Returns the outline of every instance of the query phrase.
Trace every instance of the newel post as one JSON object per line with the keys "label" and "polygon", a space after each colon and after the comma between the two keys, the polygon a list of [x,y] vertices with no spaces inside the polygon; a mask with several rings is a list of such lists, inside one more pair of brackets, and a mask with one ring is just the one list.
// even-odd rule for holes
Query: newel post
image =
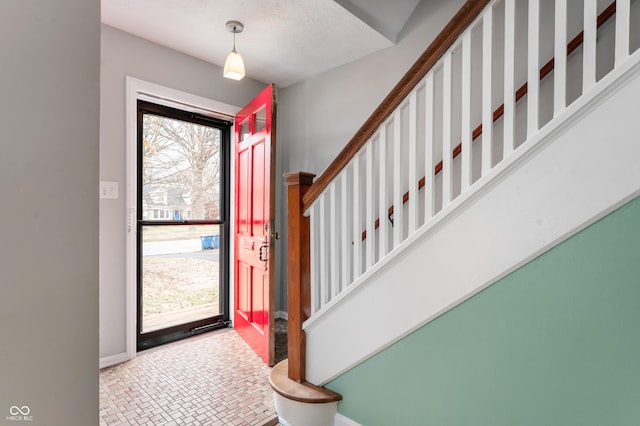
{"label": "newel post", "polygon": [[301,325],[310,315],[310,222],[309,217],[304,216],[302,197],[313,182],[314,174],[302,172],[285,173],[285,183],[287,187],[288,205],[288,377],[298,382],[305,382],[306,352],[306,339]]}

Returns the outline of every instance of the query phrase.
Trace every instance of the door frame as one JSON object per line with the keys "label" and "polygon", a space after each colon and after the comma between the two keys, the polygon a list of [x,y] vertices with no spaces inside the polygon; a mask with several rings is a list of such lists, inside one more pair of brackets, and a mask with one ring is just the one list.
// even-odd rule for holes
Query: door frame
{"label": "door frame", "polygon": [[[125,111],[126,117],[125,125],[126,159],[126,188],[125,203],[126,209],[125,230],[125,291],[126,309],[125,334],[126,358],[119,361],[125,361],[136,357],[137,347],[137,242],[136,228],[137,208],[137,116],[138,112],[137,101],[143,100],[188,111],[196,112],[204,115],[232,120],[241,107],[223,103],[128,76],[125,83],[126,87]],[[230,238],[229,245],[229,290],[228,299],[229,307],[233,307],[234,299],[233,288],[234,276],[233,265],[234,241]],[[232,154],[229,161],[230,181],[230,188],[235,188],[235,166]],[[231,207],[235,202],[235,195],[232,189],[229,194]],[[235,136],[232,131],[230,145],[232,150],[235,145]],[[235,232],[235,226],[230,219],[230,236]]]}

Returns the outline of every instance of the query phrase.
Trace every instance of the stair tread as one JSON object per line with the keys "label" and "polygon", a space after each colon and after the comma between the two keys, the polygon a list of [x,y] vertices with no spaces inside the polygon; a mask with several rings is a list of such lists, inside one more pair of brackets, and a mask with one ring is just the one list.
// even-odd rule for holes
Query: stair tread
{"label": "stair tread", "polygon": [[327,403],[340,401],[342,397],[341,395],[328,389],[305,382],[300,383],[289,378],[288,375],[288,359],[285,359],[272,368],[270,379],[270,383],[273,390],[288,399],[305,403]]}

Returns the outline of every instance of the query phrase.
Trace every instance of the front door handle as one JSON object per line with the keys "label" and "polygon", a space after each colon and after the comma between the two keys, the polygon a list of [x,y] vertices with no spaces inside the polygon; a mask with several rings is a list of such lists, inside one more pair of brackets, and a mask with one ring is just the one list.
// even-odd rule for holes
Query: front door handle
{"label": "front door handle", "polygon": [[268,260],[268,250],[269,246],[268,241],[265,240],[261,245],[259,248],[259,260],[265,262],[269,261]]}

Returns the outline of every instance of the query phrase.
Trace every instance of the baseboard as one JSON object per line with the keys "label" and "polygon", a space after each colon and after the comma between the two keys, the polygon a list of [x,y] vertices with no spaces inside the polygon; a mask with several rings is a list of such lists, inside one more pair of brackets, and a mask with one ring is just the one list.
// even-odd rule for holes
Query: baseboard
{"label": "baseboard", "polygon": [[358,423],[339,413],[336,413],[334,420],[334,426],[363,426]]}
{"label": "baseboard", "polygon": [[276,311],[274,314],[275,319],[281,319],[288,320],[288,312],[284,311]]}
{"label": "baseboard", "polygon": [[126,351],[121,353],[117,354],[100,358],[99,363],[99,368],[101,369],[115,365],[129,360],[129,357]]}

